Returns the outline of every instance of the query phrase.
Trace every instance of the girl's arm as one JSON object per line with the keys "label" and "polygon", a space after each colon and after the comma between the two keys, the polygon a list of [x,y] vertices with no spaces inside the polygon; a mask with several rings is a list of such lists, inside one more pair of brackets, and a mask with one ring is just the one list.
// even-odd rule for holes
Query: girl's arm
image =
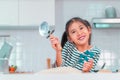
{"label": "girl's arm", "polygon": [[52,35],[50,35],[50,41],[53,48],[54,50],[55,48],[56,54],[56,63],[58,67],[62,64],[62,56],[61,51],[62,53],[62,48],[60,42],[57,37],[56,37]]}
{"label": "girl's arm", "polygon": [[58,67],[61,66],[62,62],[62,58],[61,51],[57,51],[56,54],[56,63]]}

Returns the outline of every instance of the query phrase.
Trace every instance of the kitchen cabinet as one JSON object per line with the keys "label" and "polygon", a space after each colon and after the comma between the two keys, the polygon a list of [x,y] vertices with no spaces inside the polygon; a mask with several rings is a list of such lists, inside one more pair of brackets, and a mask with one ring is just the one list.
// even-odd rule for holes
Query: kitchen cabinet
{"label": "kitchen cabinet", "polygon": [[3,0],[1,1],[0,2],[0,13],[1,11],[0,16],[1,16],[0,21],[0,29],[6,29],[4,30],[9,29],[38,29],[38,27],[43,21],[47,21],[49,24],[54,25],[55,23],[55,0],[50,0],[52,1],[46,0],[9,0],[11,1],[7,0]]}
{"label": "kitchen cabinet", "polygon": [[7,25],[5,26],[12,25],[17,25],[18,23],[18,4],[17,0],[8,0],[10,1],[6,0],[0,0],[0,26]]}
{"label": "kitchen cabinet", "polygon": [[54,23],[55,17],[54,19],[55,15],[55,9],[54,11],[55,5],[55,3],[54,5],[55,1],[56,0],[49,0],[51,1],[47,0],[20,0],[19,5],[20,5],[19,8],[20,12],[19,10],[20,22],[19,20],[21,26],[22,25],[39,25],[42,21],[46,21],[51,24],[56,24]]}

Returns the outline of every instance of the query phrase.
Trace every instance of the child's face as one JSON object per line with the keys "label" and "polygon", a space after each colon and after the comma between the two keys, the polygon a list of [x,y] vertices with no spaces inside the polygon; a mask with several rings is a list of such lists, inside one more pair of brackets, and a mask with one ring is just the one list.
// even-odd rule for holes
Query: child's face
{"label": "child's face", "polygon": [[89,36],[91,33],[91,29],[86,27],[84,24],[78,21],[73,23],[69,26],[69,27],[68,31],[69,35],[68,37],[70,41],[74,42],[75,45],[82,45],[89,44]]}

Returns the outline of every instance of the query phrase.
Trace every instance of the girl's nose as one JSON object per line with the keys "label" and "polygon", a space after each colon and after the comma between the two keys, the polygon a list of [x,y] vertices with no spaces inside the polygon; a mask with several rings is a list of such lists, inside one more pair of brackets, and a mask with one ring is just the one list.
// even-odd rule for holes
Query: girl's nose
{"label": "girl's nose", "polygon": [[81,31],[77,31],[77,36],[79,36],[83,33]]}

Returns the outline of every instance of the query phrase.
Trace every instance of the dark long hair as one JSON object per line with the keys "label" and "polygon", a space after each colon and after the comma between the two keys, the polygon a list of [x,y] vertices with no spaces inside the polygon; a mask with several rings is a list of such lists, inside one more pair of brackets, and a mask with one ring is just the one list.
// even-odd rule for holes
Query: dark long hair
{"label": "dark long hair", "polygon": [[[91,26],[89,22],[88,21],[78,17],[73,17],[75,18],[70,19],[66,24],[65,30],[63,34],[62,33],[61,46],[64,47],[65,43],[68,41],[67,36],[69,36],[68,29],[70,25],[74,22],[78,21],[84,24],[87,28],[91,28]],[[91,43],[91,35],[90,33],[89,40],[89,46]]]}
{"label": "dark long hair", "polygon": [[62,48],[63,48],[68,39],[67,40],[67,35],[65,30],[64,33],[62,35],[61,44]]}

